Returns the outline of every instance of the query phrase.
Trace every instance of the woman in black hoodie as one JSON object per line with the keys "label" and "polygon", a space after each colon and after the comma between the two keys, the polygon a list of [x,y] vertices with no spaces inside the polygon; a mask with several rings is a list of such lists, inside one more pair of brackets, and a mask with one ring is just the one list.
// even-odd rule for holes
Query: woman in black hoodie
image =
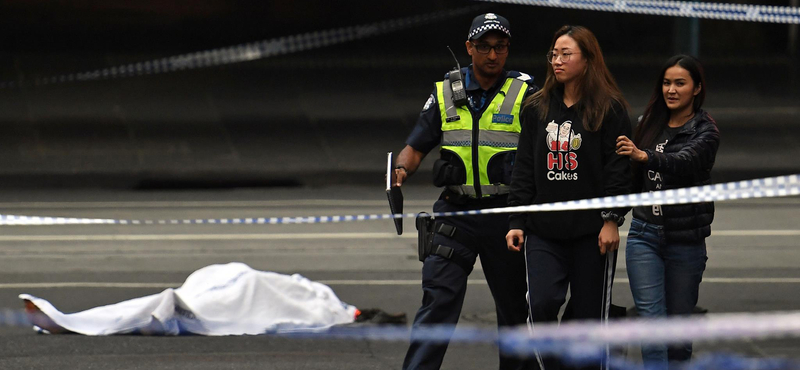
{"label": "woman in black hoodie", "polygon": [[[543,88],[525,101],[522,116],[522,127],[508,201],[510,206],[519,206],[626,194],[630,192],[630,159],[615,152],[617,137],[630,134],[631,126],[626,109],[627,104],[605,64],[601,49],[594,35],[588,29],[578,26],[564,26],[555,33],[547,58],[550,65]],[[556,321],[569,287],[571,295],[567,316],[573,319],[607,320],[619,238],[618,229],[628,208],[599,210],[526,213],[510,215],[510,230],[506,237],[509,250],[515,251],[524,249],[528,273],[529,324]],[[537,357],[542,369],[558,369],[557,359]],[[598,361],[596,368],[602,368],[606,365]]]}
{"label": "woman in black hoodie", "polygon": [[[710,172],[713,166],[720,139],[717,125],[710,115],[701,109],[704,100],[706,87],[702,66],[694,57],[678,55],[669,59],[661,70],[655,89],[632,141],[627,136],[619,136],[617,144],[617,153],[631,157],[633,164],[634,192],[654,191],[710,184]],[[639,315],[646,317],[658,317],[690,314],[697,303],[699,287],[707,260],[705,238],[710,235],[710,227],[714,214],[713,202],[691,204],[635,207],[626,248],[626,263],[631,290]],[[643,362],[656,368],[668,368],[668,362],[690,360],[692,352],[692,343],[686,343],[678,346],[650,345],[642,347]]]}

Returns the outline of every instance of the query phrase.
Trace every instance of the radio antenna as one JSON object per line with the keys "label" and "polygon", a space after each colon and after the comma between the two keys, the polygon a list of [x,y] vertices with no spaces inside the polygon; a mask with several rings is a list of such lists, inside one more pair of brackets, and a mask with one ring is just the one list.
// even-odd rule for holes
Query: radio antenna
{"label": "radio antenna", "polygon": [[448,51],[449,50],[455,61],[458,69],[459,70],[461,69],[460,65],[455,55],[449,46],[447,46]]}

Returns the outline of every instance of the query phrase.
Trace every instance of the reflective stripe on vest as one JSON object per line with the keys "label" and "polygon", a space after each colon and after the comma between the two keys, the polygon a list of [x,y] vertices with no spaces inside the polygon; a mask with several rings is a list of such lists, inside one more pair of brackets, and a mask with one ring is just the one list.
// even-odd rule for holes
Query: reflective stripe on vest
{"label": "reflective stripe on vest", "polygon": [[[510,185],[481,185],[480,187],[482,195],[486,196],[490,195],[507,194],[510,192]],[[460,185],[455,185],[453,186],[447,186],[448,189],[453,192],[460,195],[468,195],[474,197],[476,196],[476,191],[474,186]]]}
{"label": "reflective stripe on vest", "polygon": [[[500,90],[488,104],[478,122],[477,127],[473,127],[473,116],[468,107],[455,107],[452,102],[452,94],[448,81],[436,82],[437,99],[439,104],[442,126],[442,135],[441,150],[454,152],[463,162],[466,172],[466,183],[461,188],[472,187],[473,191],[463,190],[459,193],[475,196],[502,194],[497,186],[477,187],[473,185],[499,185],[488,183],[488,164],[492,157],[498,154],[516,150],[521,129],[519,114],[527,84],[523,81],[513,78],[507,78]],[[473,145],[477,139],[477,148]]]}
{"label": "reflective stripe on vest", "polygon": [[[519,135],[518,133],[509,132],[487,131],[481,131],[479,145],[482,146],[488,146],[502,148],[516,148],[518,143]],[[443,132],[442,143],[443,146],[472,146],[472,132],[469,130],[456,130]]]}

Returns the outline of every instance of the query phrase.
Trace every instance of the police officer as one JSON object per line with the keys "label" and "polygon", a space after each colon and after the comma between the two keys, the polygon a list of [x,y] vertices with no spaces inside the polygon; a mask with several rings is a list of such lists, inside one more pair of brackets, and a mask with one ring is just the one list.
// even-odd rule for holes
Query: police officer
{"label": "police officer", "polygon": [[[511,39],[510,26],[505,18],[491,12],[474,18],[465,45],[473,64],[460,70],[465,96],[460,93],[459,74],[454,71],[445,75],[444,80],[436,83],[433,92],[424,105],[417,123],[397,159],[395,172],[398,186],[414,173],[428,152],[440,144],[440,158],[434,163],[434,184],[445,188],[433,207],[434,212],[458,211],[505,207],[520,129],[520,107],[523,99],[538,89],[528,74],[504,70]],[[495,302],[498,326],[525,325],[527,315],[525,262],[522,255],[509,252],[504,241],[509,221],[505,214],[437,218],[434,225],[435,232],[430,250],[424,260],[422,275],[423,301],[413,323],[411,343],[403,364],[403,369],[438,369],[441,365],[448,343],[433,343],[416,336],[421,326],[441,324],[455,325],[459,319],[469,276],[478,255]],[[500,354],[500,369],[525,369],[529,362]]]}

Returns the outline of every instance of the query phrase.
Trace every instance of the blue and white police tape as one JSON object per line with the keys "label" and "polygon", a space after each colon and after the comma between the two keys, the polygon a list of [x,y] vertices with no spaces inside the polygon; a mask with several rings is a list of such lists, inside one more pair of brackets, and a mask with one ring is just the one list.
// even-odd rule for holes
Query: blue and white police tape
{"label": "blue and white police tape", "polygon": [[[434,212],[431,216],[438,217],[508,213],[541,212],[617,208],[656,205],[668,205],[717,201],[725,201],[741,199],[783,197],[800,195],[800,174],[789,175],[685,188],[598,198],[521,206],[496,208],[451,212]],[[229,225],[254,224],[258,225],[269,224],[308,224],[384,220],[417,217],[416,212],[402,214],[383,214],[291,217],[230,218],[210,219],[172,219],[150,220],[89,218],[46,217],[42,216],[8,215],[0,214],[0,226],[21,225],[66,225],[89,224],[140,225],[216,224]]]}
{"label": "blue and white police tape", "polygon": [[500,334],[500,343],[507,350],[520,354],[530,353],[531,349],[552,346],[555,351],[563,351],[562,347],[567,345],[588,351],[599,349],[608,345],[612,347],[638,343],[647,344],[677,344],[690,341],[699,342],[714,342],[747,339],[759,340],[800,337],[800,311],[788,312],[708,314],[658,319],[641,319],[613,320],[605,324],[594,322],[567,322],[558,324],[536,324],[532,333],[527,329],[510,329]]}
{"label": "blue and white police tape", "polygon": [[[585,365],[607,360],[614,369],[641,369],[645,367],[614,356],[615,351],[607,352],[607,348],[626,348],[630,345],[649,344],[676,344],[691,341],[697,343],[730,342],[740,340],[764,340],[790,338],[800,338],[800,311],[787,312],[708,314],[707,315],[666,318],[655,320],[641,319],[619,319],[604,323],[593,321],[536,324],[535,328],[520,327],[497,330],[493,328],[445,325],[435,325],[419,327],[412,332],[405,326],[346,325],[323,329],[275,333],[264,333],[302,338],[366,340],[379,341],[423,341],[441,343],[496,343],[504,353],[529,358],[536,355],[557,356],[564,362],[575,365]],[[784,359],[752,359],[728,355],[707,355],[696,358],[682,369],[775,369],[800,369],[800,362]],[[32,325],[30,315],[43,315],[39,313],[27,313],[22,310],[1,310],[0,315],[0,326],[28,326]],[[152,325],[147,327],[149,335],[164,335],[158,331],[158,325]],[[38,332],[45,333],[42,328],[34,327]]]}
{"label": "blue and white police tape", "polygon": [[31,321],[28,318],[28,316],[24,310],[20,310],[2,309],[0,312],[0,327],[13,327],[28,326],[32,325]]}
{"label": "blue and white police tape", "polygon": [[[435,342],[453,341],[470,343],[483,342],[497,342],[504,351],[521,355],[532,354],[533,349],[543,354],[571,353],[575,355],[594,352],[607,346],[618,347],[633,344],[675,344],[687,342],[715,342],[748,339],[762,340],[788,338],[800,338],[800,311],[761,313],[730,313],[695,315],[657,319],[617,319],[602,323],[598,321],[577,321],[558,323],[537,323],[533,329],[523,326],[496,331],[492,328],[483,328],[442,325],[426,326],[412,334],[410,338]],[[329,330],[328,335],[345,338],[352,337],[381,340],[405,340],[410,337],[406,328],[391,327],[384,329],[372,327],[340,327]]]}
{"label": "blue and white police tape", "polygon": [[632,0],[481,0],[488,2],[520,4],[527,5],[600,11],[667,16],[699,18],[773,23],[800,24],[800,7],[722,3],[686,1]]}
{"label": "blue and white police tape", "polygon": [[127,64],[90,71],[66,74],[35,79],[31,81],[10,81],[0,82],[0,89],[9,88],[29,84],[39,86],[62,83],[111,79],[157,74],[217,66],[251,61],[339,44],[402,30],[473,13],[485,6],[479,5],[455,8],[451,10],[424,14],[361,25],[287,36],[255,42],[179,55],[141,62]]}
{"label": "blue and white police tape", "polygon": [[[444,343],[450,342],[471,343],[496,343],[503,352],[527,358],[537,355],[556,356],[564,363],[580,366],[607,360],[613,369],[641,369],[646,367],[612,356],[607,358],[607,347],[618,348],[646,343],[675,344],[687,342],[717,342],[743,340],[762,340],[800,337],[800,311],[793,312],[713,314],[652,320],[644,319],[621,319],[608,322],[586,321],[536,324],[534,329],[519,327],[496,331],[492,328],[482,328],[446,325],[421,326],[410,333],[406,327],[386,326],[334,327],[322,333],[294,333],[295,336],[319,336],[346,339],[358,339],[396,341],[415,340]],[[681,368],[692,369],[775,369],[800,369],[800,362],[783,359],[751,359],[727,355],[706,355]]]}

